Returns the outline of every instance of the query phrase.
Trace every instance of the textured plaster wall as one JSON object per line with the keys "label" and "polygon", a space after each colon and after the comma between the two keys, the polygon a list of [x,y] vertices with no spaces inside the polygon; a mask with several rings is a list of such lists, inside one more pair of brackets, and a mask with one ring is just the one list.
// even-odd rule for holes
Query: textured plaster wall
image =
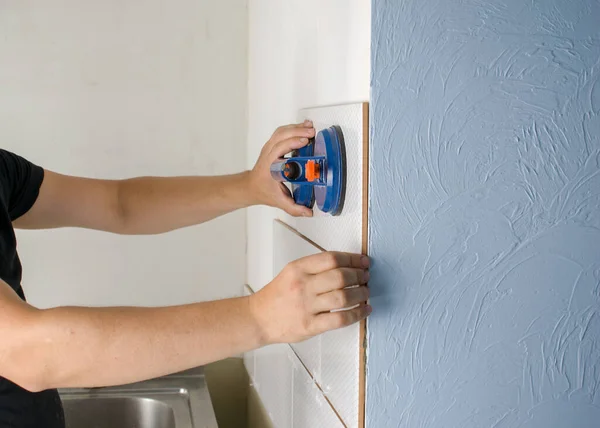
{"label": "textured plaster wall", "polygon": [[439,0],[372,1],[372,119],[370,213],[370,250],[374,260],[372,283],[374,312],[369,322],[367,417],[369,428],[397,427],[529,427],[600,427],[600,2],[593,0],[485,0],[463,1]]}

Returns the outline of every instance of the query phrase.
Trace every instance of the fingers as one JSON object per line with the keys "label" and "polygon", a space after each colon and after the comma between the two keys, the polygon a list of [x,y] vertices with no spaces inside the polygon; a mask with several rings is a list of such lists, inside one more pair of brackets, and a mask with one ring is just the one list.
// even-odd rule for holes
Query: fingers
{"label": "fingers", "polygon": [[320,313],[347,308],[350,308],[358,304],[365,303],[369,297],[369,289],[365,286],[358,286],[360,287],[349,288],[338,290],[336,290],[317,296],[314,308],[315,313]]}
{"label": "fingers", "polygon": [[349,268],[338,268],[336,269],[327,271],[316,275],[311,278],[311,290],[317,294],[327,293],[334,290],[339,290],[350,286],[367,284],[369,277],[369,273],[363,269]]}
{"label": "fingers", "polygon": [[293,137],[274,144],[270,152],[270,156],[273,160],[284,157],[288,153],[294,150],[298,149],[307,145],[309,141],[309,137]]}
{"label": "fingers", "polygon": [[306,120],[300,123],[291,124],[278,127],[273,134],[274,136],[278,134],[280,132],[287,129],[298,128],[312,128],[313,126],[313,122],[309,120]]}
{"label": "fingers", "polygon": [[[298,139],[305,138],[309,139],[315,136],[315,132],[312,121],[307,120],[301,123],[282,126],[277,128],[267,143],[263,147],[261,151],[261,157],[271,157],[273,147],[280,142],[294,138]],[[272,162],[275,158],[275,157],[268,159]],[[301,144],[298,148],[303,146]]]}
{"label": "fingers", "polygon": [[[311,123],[310,127],[303,126],[299,127],[295,126],[287,128],[288,127],[279,128],[273,135],[270,141],[271,146],[270,154],[273,155],[276,153],[273,151],[274,147],[287,140],[295,139],[298,140],[304,138],[309,139],[315,137],[315,131]],[[282,153],[281,152],[283,146],[279,146],[278,152]],[[280,157],[287,153],[292,150],[287,151],[278,156]],[[303,147],[301,145],[295,148]]]}
{"label": "fingers", "polygon": [[286,213],[292,216],[297,217],[313,217],[313,211],[309,208],[299,204],[296,204],[293,198],[289,197],[285,202],[282,207]]}
{"label": "fingers", "polygon": [[[287,265],[279,275],[270,283],[253,296],[251,308],[257,324],[264,332],[266,343],[299,342],[326,331],[344,327],[366,318],[371,312],[371,307],[366,302],[369,298],[369,289],[363,285],[370,277],[365,270],[368,265],[368,258],[363,259],[360,255],[344,253],[322,253],[322,254],[305,258]],[[319,269],[340,265],[346,266],[323,271]],[[311,263],[318,266],[317,274],[309,274],[315,267]],[[347,267],[354,264],[362,267]]]}
{"label": "fingers", "polygon": [[281,191],[281,195],[278,195],[277,199],[274,205],[282,209],[289,214],[296,217],[312,217],[313,213],[311,209],[306,207],[302,205],[298,205],[294,200],[291,192],[289,188],[283,183],[279,183]]}
{"label": "fingers", "polygon": [[311,274],[318,274],[326,271],[344,267],[358,269],[365,269],[369,267],[370,263],[368,257],[357,254],[353,254],[340,252],[325,252],[303,258],[296,261],[297,266],[305,272]]}
{"label": "fingers", "polygon": [[327,331],[348,326],[364,319],[371,313],[372,309],[370,305],[362,304],[357,307],[352,309],[337,312],[320,314],[315,317],[313,327],[315,334],[320,334]]}
{"label": "fingers", "polygon": [[285,131],[292,129],[297,129],[299,130],[305,128],[310,128],[314,127],[312,121],[307,120],[301,123],[291,124],[278,127],[273,134],[272,139],[276,140],[276,138],[274,138],[280,136],[279,135]]}
{"label": "fingers", "polygon": [[312,217],[313,213],[312,209],[296,203],[288,187],[283,184],[281,184],[283,196],[279,203],[280,208],[290,215],[297,217]]}

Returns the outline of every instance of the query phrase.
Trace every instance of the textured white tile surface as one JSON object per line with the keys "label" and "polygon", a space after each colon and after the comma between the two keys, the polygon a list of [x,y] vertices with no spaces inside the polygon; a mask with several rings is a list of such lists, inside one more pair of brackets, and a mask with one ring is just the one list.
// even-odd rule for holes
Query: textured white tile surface
{"label": "textured white tile surface", "polygon": [[[346,328],[332,331],[300,343],[291,345],[299,357],[312,375],[342,419],[347,427],[358,427],[358,417],[359,331],[358,324]],[[273,262],[274,266],[274,273],[280,271],[288,263],[297,259],[319,253],[319,249],[278,221],[275,221],[273,226],[274,248]]]}
{"label": "textured white tile surface", "polygon": [[321,335],[321,376],[318,381],[327,397],[343,420],[348,428],[358,427],[359,385],[359,325],[355,324],[346,328],[333,331]]}
{"label": "textured white tile surface", "polygon": [[335,413],[331,406],[325,399],[322,393],[307,372],[295,355],[292,359],[293,379],[293,393],[292,426],[295,428],[343,428],[343,424]]}
{"label": "textured white tile surface", "polygon": [[334,428],[343,427],[342,422],[326,399],[317,385],[289,345],[283,344],[263,348],[254,352],[255,360],[255,380],[254,385],[274,426],[278,428]]}

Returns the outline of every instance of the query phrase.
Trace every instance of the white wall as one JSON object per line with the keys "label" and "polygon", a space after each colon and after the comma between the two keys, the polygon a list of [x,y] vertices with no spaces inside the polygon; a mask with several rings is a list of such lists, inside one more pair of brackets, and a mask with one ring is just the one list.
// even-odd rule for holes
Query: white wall
{"label": "white wall", "polygon": [[[316,0],[249,0],[248,161],[247,167],[252,167],[263,145],[278,126],[296,121],[298,112],[302,108],[369,100],[370,50],[370,0],[329,0],[324,2]],[[328,422],[324,414],[334,414],[297,357],[287,345],[282,347],[269,347],[245,355],[245,363],[257,391],[271,420],[276,426],[297,428],[319,426],[309,421],[314,416],[324,427],[336,426],[337,415]],[[256,291],[273,279],[273,219],[280,214],[277,210],[266,207],[255,207],[248,210],[248,237],[247,272],[248,284]],[[293,405],[285,406],[290,393],[293,397]]]}
{"label": "white wall", "polygon": [[[246,156],[247,7],[245,1],[132,1],[96,1],[62,0],[42,2],[12,0],[0,2],[0,146],[25,156],[44,167],[65,173],[110,178],[150,175],[221,174],[244,169]],[[245,215],[241,211],[205,225],[155,237],[122,237],[80,230],[18,233],[19,248],[24,267],[24,288],[31,302],[42,307],[64,304],[104,305],[115,304],[162,305],[240,295],[245,276]]]}
{"label": "white wall", "polygon": [[[289,1],[269,0],[249,0],[249,33],[248,168],[253,165],[262,146],[279,125],[297,121],[297,111],[302,108],[369,100],[370,48],[370,0]],[[248,210],[248,283],[256,291],[272,279],[272,220],[277,214],[276,210],[265,207],[256,207]]]}

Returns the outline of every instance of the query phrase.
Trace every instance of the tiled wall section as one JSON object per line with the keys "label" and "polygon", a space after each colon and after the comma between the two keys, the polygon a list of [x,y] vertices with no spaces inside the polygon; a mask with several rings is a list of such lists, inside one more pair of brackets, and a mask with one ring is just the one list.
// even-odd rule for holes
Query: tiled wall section
{"label": "tiled wall section", "polygon": [[[287,393],[290,374],[289,365],[280,354],[291,353],[292,367],[294,360],[303,367],[307,375],[313,378],[319,400],[328,404],[339,421],[349,428],[359,427],[359,356],[360,330],[358,324],[347,328],[329,332],[299,344],[294,344],[283,352],[277,347],[269,347],[255,352],[253,356],[246,356],[249,369],[253,374],[258,392],[270,413],[276,426],[284,426],[289,416],[286,412]],[[340,126],[344,135],[346,154],[346,165],[347,175],[344,207],[341,215],[334,217],[321,213],[315,206],[315,216],[311,218],[292,218],[283,214],[284,223],[276,220],[272,227],[273,266],[272,277],[276,276],[287,264],[297,259],[319,253],[322,249],[360,253],[362,249],[363,223],[363,179],[362,175],[364,138],[364,114],[366,106],[362,103],[307,109],[299,111],[298,120],[311,119],[318,131],[333,125]],[[294,427],[313,427],[307,422],[296,414]],[[262,390],[262,382],[277,382],[277,384]],[[304,405],[303,398],[295,397],[294,406]],[[271,380],[265,372],[273,373]]]}
{"label": "tiled wall section", "polygon": [[[291,345],[295,352],[311,374],[346,426],[354,428],[358,426],[358,416],[359,394],[358,388],[359,360],[359,326],[356,324],[345,328],[331,331],[303,342]],[[284,268],[288,263],[301,258],[319,253],[320,250],[298,234],[282,223],[275,221],[273,226],[274,246],[274,274]]]}
{"label": "tiled wall section", "polygon": [[281,428],[320,428],[340,428],[344,426],[319,389],[317,385],[289,345],[284,344],[265,347],[245,354],[244,359],[251,381],[252,387],[256,390],[269,417],[274,427]]}

